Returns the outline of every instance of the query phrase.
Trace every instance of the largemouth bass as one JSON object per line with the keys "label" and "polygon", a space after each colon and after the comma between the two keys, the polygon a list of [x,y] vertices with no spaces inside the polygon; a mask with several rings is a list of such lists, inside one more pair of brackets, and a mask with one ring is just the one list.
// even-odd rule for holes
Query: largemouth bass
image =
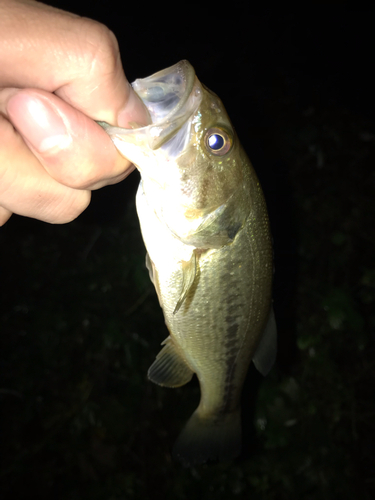
{"label": "largemouth bass", "polygon": [[150,126],[121,129],[101,123],[122,155],[134,163],[142,175],[135,202],[147,251],[146,263],[163,311],[169,334],[148,373],[149,380],[166,387],[179,387],[189,382],[195,372],[200,383],[201,399],[198,407],[185,426],[174,447],[174,455],[186,464],[199,463],[214,459],[227,460],[238,456],[241,446],[240,398],[243,384],[251,359],[261,373],[266,374],[274,362],[276,351],[276,331],[272,308],[271,290],[273,269],[271,239],[266,205],[258,179],[238,139],[220,99],[199,82],[191,65],[185,61],[133,83],[133,87],[148,109],[152,122]]}

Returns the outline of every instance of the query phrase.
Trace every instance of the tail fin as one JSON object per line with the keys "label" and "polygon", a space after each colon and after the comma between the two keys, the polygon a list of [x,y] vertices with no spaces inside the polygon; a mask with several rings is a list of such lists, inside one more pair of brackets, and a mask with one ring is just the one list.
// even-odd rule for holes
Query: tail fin
{"label": "tail fin", "polygon": [[173,449],[173,456],[182,462],[185,466],[196,464],[204,463],[209,460],[227,461],[239,456],[241,449],[241,415],[239,409],[238,411],[220,416],[210,417],[200,417],[197,411],[195,411],[178,438]]}

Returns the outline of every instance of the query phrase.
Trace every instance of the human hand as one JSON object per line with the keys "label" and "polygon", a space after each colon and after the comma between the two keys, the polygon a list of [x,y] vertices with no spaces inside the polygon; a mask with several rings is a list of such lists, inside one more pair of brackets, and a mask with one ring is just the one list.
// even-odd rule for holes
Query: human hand
{"label": "human hand", "polygon": [[133,170],[133,166],[118,153],[109,137],[94,120],[98,120],[125,127],[132,121],[147,124],[149,120],[147,111],[127,81],[122,68],[117,42],[113,34],[100,23],[65,12],[31,0],[0,0],[0,227],[14,213],[53,223],[66,223],[77,217],[89,204],[92,190],[121,181]]}

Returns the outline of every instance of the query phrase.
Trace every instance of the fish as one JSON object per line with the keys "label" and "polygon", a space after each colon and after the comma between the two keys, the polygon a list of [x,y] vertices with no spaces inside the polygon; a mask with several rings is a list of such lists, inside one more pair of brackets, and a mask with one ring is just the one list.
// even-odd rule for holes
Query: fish
{"label": "fish", "polygon": [[277,337],[272,303],[273,253],[268,213],[262,189],[253,167],[241,144],[219,97],[199,81],[191,64],[185,60],[143,79],[138,79],[131,85],[147,108],[152,122],[145,127],[134,122],[129,130],[101,123],[120,153],[134,164],[142,176],[136,196],[136,205],[143,238],[147,250],[146,265],[160,303],[169,333],[148,372],[148,378],[158,385],[173,388],[183,386],[196,374],[199,382],[201,395],[199,405],[184,427],[173,448],[172,455],[187,466],[212,461],[225,461],[235,459],[241,452],[241,412],[240,403],[243,384],[251,361],[263,375],[267,374],[275,361]]}

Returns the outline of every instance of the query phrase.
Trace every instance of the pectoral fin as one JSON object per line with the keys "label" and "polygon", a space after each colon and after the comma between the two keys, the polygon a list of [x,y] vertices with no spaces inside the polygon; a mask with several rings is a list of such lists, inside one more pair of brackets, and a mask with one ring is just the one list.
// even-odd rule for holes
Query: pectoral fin
{"label": "pectoral fin", "polygon": [[154,267],[152,262],[150,258],[148,253],[146,253],[146,259],[145,264],[146,262],[146,268],[148,269],[151,282],[155,285],[154,274]]}
{"label": "pectoral fin", "polygon": [[273,308],[271,308],[267,324],[261,338],[253,359],[254,364],[258,371],[265,377],[271,369],[273,365],[276,358],[277,348],[277,332],[275,319],[274,315]]}
{"label": "pectoral fin", "polygon": [[157,356],[156,359],[149,369],[148,374],[148,378],[153,382],[159,385],[173,388],[174,387],[179,387],[190,381],[194,373],[188,366],[181,356],[177,353],[170,337],[168,337],[162,344],[164,346]]}
{"label": "pectoral fin", "polygon": [[176,314],[180,308],[187,296],[189,291],[193,284],[197,273],[197,257],[194,251],[191,258],[188,262],[184,261],[182,263],[182,272],[183,280],[181,293],[174,310],[172,314]]}
{"label": "pectoral fin", "polygon": [[160,306],[163,307],[159,283],[158,276],[156,269],[151,259],[150,258],[148,252],[146,255],[146,267],[148,270],[150,279],[154,286],[158,297]]}

